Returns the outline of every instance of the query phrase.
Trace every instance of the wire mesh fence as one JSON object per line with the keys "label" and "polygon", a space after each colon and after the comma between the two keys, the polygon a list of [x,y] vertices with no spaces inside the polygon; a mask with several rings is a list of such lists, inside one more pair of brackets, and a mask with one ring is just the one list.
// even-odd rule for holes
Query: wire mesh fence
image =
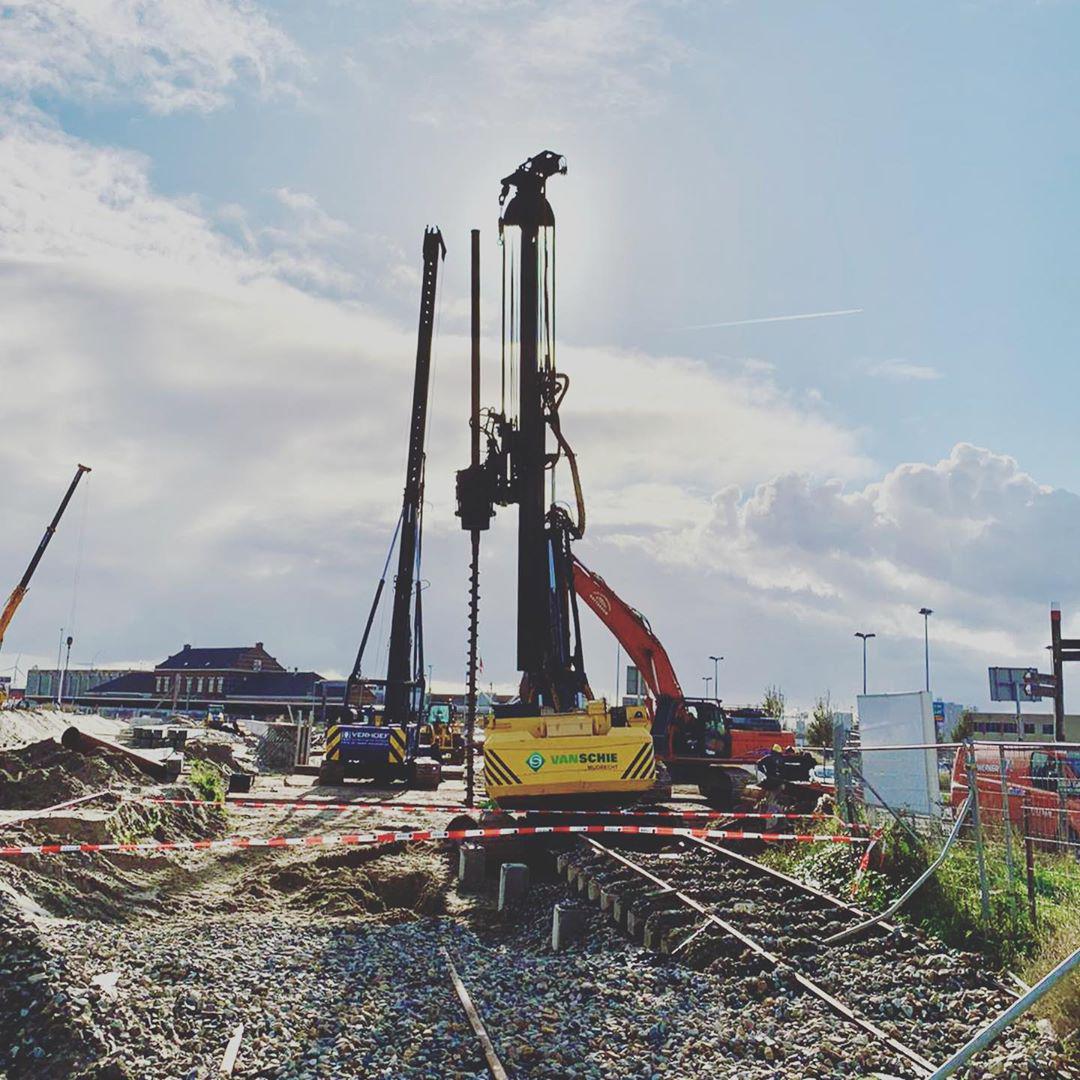
{"label": "wire mesh fence", "polygon": [[969,741],[959,744],[865,747],[850,739],[836,750],[834,763],[839,811],[847,822],[865,821],[878,826],[891,821],[932,849],[943,844],[963,807],[966,816],[955,839],[955,851],[941,871],[969,888],[978,905],[978,919],[985,933],[1008,929],[1027,934],[1037,929],[1043,908],[1054,919],[1064,910],[1080,911],[1080,745],[1059,743],[1012,743]]}

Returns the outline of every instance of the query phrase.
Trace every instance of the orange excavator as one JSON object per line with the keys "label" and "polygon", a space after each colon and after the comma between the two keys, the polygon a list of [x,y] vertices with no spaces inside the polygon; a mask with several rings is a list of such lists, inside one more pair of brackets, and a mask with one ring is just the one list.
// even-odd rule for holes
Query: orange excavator
{"label": "orange excavator", "polygon": [[686,698],[668,654],[645,616],[622,600],[601,576],[588,569],[576,556],[571,556],[575,591],[615,637],[639,671],[648,693],[647,700],[655,758],[665,766],[672,783],[696,784],[707,801],[718,809],[732,809],[746,784],[764,774],[764,787],[808,783],[814,763],[812,755],[795,753],[793,733],[782,731],[778,719],[764,715],[728,715],[717,700]]}

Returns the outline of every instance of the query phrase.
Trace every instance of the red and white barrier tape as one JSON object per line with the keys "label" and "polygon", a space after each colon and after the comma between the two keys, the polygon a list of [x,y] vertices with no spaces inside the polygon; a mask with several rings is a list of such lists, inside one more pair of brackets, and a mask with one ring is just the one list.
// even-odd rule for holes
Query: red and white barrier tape
{"label": "red and white barrier tape", "polygon": [[225,809],[232,807],[248,809],[266,809],[271,808],[285,810],[292,809],[329,812],[370,809],[399,809],[412,811],[447,812],[463,812],[470,809],[462,804],[416,804],[396,802],[355,802],[337,803],[316,800],[298,801],[269,801],[230,799],[226,801],[171,798],[156,796],[133,796],[134,800],[160,804],[186,806],[212,806]]}
{"label": "red and white barrier tape", "polygon": [[721,840],[757,840],[769,842],[852,843],[868,842],[868,838],[845,835],[747,832],[671,826],[603,825],[592,824],[446,830],[418,830],[268,838],[234,837],[222,839],[112,843],[50,844],[22,846],[0,846],[0,857],[81,853],[112,853],[139,854],[165,851],[329,846],[475,839],[558,834],[627,834],[698,837]]}
{"label": "red and white barrier tape", "polygon": [[[463,804],[415,804],[396,802],[357,802],[337,803],[313,800],[287,802],[231,799],[223,803],[219,801],[170,798],[155,796],[133,796],[136,800],[160,804],[201,806],[236,807],[247,809],[293,809],[320,812],[337,812],[349,810],[380,809],[439,812],[476,812],[477,808],[470,808]],[[502,811],[513,814],[561,816],[622,817],[665,817],[722,819],[834,820],[833,815],[818,813],[726,812],[711,810],[683,810],[660,807],[655,810],[633,809],[602,809],[594,810],[578,809],[524,810]]]}
{"label": "red and white barrier tape", "polygon": [[818,813],[789,813],[758,811],[729,812],[710,810],[683,810],[662,807],[655,810],[625,809],[587,810],[578,809],[566,810],[541,810],[509,811],[513,813],[523,813],[527,816],[547,815],[556,816],[562,815],[602,817],[608,816],[702,818],[717,819],[794,820],[812,820],[816,821],[837,820],[833,815]]}

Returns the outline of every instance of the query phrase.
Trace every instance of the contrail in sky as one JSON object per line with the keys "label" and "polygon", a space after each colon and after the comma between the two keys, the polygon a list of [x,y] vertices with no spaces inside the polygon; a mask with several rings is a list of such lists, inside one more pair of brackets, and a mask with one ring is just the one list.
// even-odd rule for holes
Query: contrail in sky
{"label": "contrail in sky", "polygon": [[860,308],[807,313],[782,315],[750,319],[694,325],[676,328],[682,330],[699,330],[703,329],[732,327],[756,324],[823,318],[850,315],[860,313],[864,310]]}

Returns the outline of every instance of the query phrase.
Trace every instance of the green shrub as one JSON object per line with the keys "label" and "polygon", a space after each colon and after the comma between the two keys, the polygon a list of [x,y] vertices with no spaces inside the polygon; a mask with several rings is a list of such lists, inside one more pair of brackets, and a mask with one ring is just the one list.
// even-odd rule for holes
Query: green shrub
{"label": "green shrub", "polygon": [[197,760],[192,763],[189,774],[188,782],[197,792],[200,798],[208,801],[223,802],[225,795],[225,784],[223,775],[219,768],[211,762],[202,760]]}

